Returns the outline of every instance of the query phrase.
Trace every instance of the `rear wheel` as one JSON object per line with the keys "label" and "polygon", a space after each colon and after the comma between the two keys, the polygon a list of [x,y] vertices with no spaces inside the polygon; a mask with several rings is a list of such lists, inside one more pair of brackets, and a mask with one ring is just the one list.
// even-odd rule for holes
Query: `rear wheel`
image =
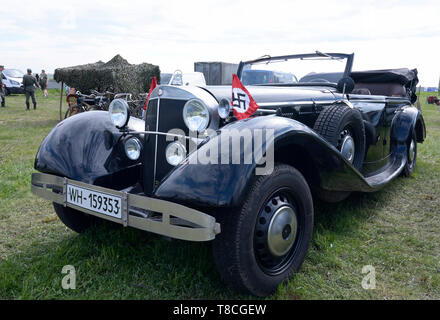
{"label": "rear wheel", "polygon": [[402,175],[406,177],[410,176],[413,171],[414,171],[416,163],[417,157],[417,141],[415,132],[413,131],[411,138],[408,142],[407,145],[407,160],[404,168],[402,172]]}
{"label": "rear wheel", "polygon": [[293,167],[286,165],[276,165],[272,174],[258,177],[254,183],[244,204],[239,208],[233,211],[224,212],[218,217],[223,231],[215,238],[213,246],[215,262],[222,277],[228,284],[241,291],[259,296],[266,296],[272,293],[282,281],[294,272],[298,271],[305,257],[311,238],[313,226],[313,203],[309,188],[303,176]]}

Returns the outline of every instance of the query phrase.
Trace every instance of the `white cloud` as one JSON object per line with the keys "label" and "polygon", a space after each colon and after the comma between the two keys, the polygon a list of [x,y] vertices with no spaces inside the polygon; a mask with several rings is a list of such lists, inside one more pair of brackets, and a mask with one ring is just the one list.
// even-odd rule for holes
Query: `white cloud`
{"label": "white cloud", "polygon": [[218,60],[232,62],[253,58],[266,54],[274,55],[318,50],[327,51],[355,52],[355,69],[366,69],[402,67],[418,68],[422,85],[437,85],[440,72],[435,46],[440,42],[440,25],[438,19],[440,4],[436,1],[298,1],[287,0],[275,1],[107,1],[78,0],[72,4],[46,0],[37,2],[24,0],[21,6],[2,6],[2,26],[0,30],[1,48],[0,63],[11,67],[53,70],[57,67],[107,60],[119,53],[132,63],[148,62],[158,64],[163,71],[171,72],[176,69],[191,71],[195,61]]}

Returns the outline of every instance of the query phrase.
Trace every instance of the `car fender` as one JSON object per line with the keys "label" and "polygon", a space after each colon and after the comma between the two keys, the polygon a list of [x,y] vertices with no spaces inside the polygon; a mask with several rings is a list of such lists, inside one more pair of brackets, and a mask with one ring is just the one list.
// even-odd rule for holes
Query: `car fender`
{"label": "car fender", "polygon": [[416,130],[417,142],[423,142],[426,137],[426,129],[423,117],[421,111],[413,106],[409,105],[398,110],[395,115],[391,124],[391,138],[398,142],[404,142],[408,141],[411,135],[413,130]]}
{"label": "car fender", "polygon": [[[310,187],[318,187],[328,190],[355,190],[372,191],[371,187],[359,172],[348,162],[341,155],[339,151],[311,129],[298,121],[273,115],[248,119],[231,123],[220,130],[218,135],[206,142],[195,152],[191,153],[185,161],[174,169],[163,179],[154,193],[156,197],[190,205],[201,206],[226,207],[232,207],[240,205],[244,200],[250,187],[256,176],[255,174],[257,166],[261,159],[253,158],[252,163],[247,163],[232,164],[232,153],[229,149],[230,164],[222,164],[220,151],[218,155],[217,163],[203,164],[197,162],[198,153],[206,154],[210,148],[219,148],[220,138],[225,130],[235,129],[239,130],[246,129],[252,130],[259,129],[274,129],[273,147],[274,145],[275,162],[280,160],[279,153],[281,149],[295,151],[287,156],[292,159],[301,159],[305,161],[293,161],[293,163],[309,163],[308,169],[296,167],[305,175]],[[244,148],[240,148],[240,159],[244,159]],[[268,147],[263,143],[262,149],[266,151]]]}
{"label": "car fender", "polygon": [[[36,156],[34,164],[35,169],[41,172],[53,174],[75,180],[110,188],[121,189],[133,185],[138,181],[141,174],[140,167],[140,160],[136,161],[129,160],[126,156],[120,141],[124,135],[113,125],[107,112],[101,111],[90,111],[78,114],[63,120],[54,127],[43,141]],[[143,121],[138,119],[130,120],[130,124],[138,129],[144,126]],[[138,124],[139,120],[143,124]]]}
{"label": "car fender", "polygon": [[392,121],[391,126],[391,131],[390,135],[391,141],[391,152],[394,154],[402,154],[406,159],[406,146],[412,135],[415,130],[417,142],[422,143],[426,137],[426,129],[424,120],[421,111],[414,107],[409,105],[398,110],[395,115]]}

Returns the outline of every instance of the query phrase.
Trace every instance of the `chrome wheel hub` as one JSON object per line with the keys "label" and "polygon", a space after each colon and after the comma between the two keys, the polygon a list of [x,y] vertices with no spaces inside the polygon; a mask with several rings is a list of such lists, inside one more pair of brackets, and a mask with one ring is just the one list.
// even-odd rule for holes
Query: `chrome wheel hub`
{"label": "chrome wheel hub", "polygon": [[288,191],[280,191],[269,197],[257,216],[254,232],[254,249],[256,261],[265,273],[273,275],[279,274],[285,270],[290,265],[297,247],[302,242],[298,240],[302,231],[300,223],[300,216]]}
{"label": "chrome wheel hub", "polygon": [[297,230],[297,220],[296,215],[292,207],[288,206],[282,206],[275,212],[269,224],[267,242],[269,250],[272,255],[280,257],[284,255],[291,249],[296,238]]}
{"label": "chrome wheel hub", "polygon": [[345,159],[351,163],[353,163],[354,159],[355,151],[355,143],[353,138],[347,130],[343,130],[345,131],[341,133],[342,139],[342,141],[340,145],[340,151],[342,155]]}

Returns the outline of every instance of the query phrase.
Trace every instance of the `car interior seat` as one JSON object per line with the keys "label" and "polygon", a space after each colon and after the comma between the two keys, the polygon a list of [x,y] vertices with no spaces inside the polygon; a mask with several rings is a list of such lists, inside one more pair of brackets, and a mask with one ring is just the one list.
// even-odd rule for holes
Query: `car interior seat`
{"label": "car interior seat", "polygon": [[[387,96],[402,97],[406,96],[406,91],[404,86],[400,84],[396,83],[355,83],[355,87],[352,93],[359,94],[382,95]],[[370,92],[368,93],[356,93],[358,92]]]}

